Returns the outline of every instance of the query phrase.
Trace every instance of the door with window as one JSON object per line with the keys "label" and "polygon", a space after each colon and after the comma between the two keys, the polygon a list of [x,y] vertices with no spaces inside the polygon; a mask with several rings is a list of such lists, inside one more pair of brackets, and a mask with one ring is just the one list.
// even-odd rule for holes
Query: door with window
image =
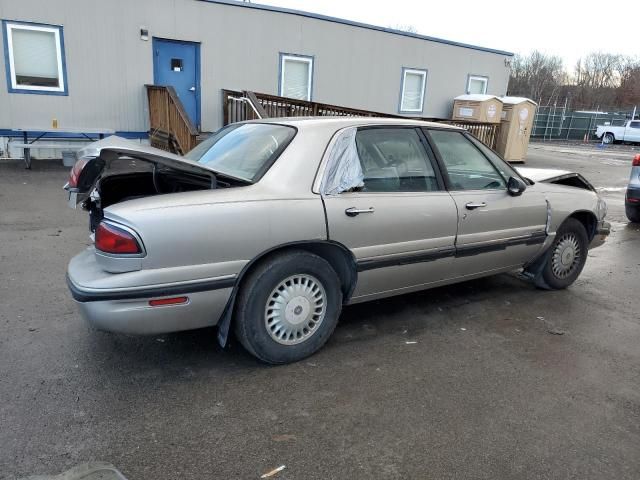
{"label": "door with window", "polygon": [[200,125],[200,47],[199,43],[153,38],[154,84],[173,87],[188,116],[197,129]]}
{"label": "door with window", "polygon": [[457,206],[459,214],[455,266],[456,276],[461,276],[520,266],[535,255],[539,250],[546,236],[547,204],[543,194],[532,188],[526,190],[519,196],[511,196],[507,190],[508,177],[517,175],[513,169],[483,144],[462,132],[447,130],[430,129],[427,133],[434,149],[438,155],[449,184],[449,190]]}
{"label": "door with window", "polygon": [[[450,278],[457,224],[457,211],[453,199],[444,189],[442,179],[436,170],[423,133],[417,128],[375,128],[352,128],[352,137],[346,139],[345,153],[337,156],[336,162],[353,162],[342,169],[358,180],[354,183],[337,181],[343,190],[323,195],[330,239],[342,243],[350,249],[356,257],[359,271],[354,300],[363,299],[383,292],[406,289]],[[328,170],[340,170],[340,165],[335,165]],[[344,131],[336,135],[350,134]]]}

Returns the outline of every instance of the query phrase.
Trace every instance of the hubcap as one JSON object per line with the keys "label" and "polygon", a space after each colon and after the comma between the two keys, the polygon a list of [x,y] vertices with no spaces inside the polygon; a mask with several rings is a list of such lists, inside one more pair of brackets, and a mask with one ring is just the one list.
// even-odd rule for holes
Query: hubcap
{"label": "hubcap", "polygon": [[558,278],[562,279],[567,277],[574,271],[580,260],[581,255],[581,251],[579,243],[576,237],[572,232],[561,237],[554,250],[552,258],[552,270],[554,275]]}
{"label": "hubcap", "polygon": [[322,285],[315,277],[305,274],[299,274],[287,278],[275,287],[268,298],[265,310],[265,326],[272,339],[281,344],[288,345],[294,345],[305,341],[315,333],[325,317],[326,294]]}

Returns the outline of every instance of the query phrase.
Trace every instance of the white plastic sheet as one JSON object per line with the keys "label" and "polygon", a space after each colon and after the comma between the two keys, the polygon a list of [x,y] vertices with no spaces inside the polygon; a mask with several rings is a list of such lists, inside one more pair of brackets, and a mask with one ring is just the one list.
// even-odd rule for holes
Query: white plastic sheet
{"label": "white plastic sheet", "polygon": [[324,178],[321,187],[321,193],[324,195],[336,195],[351,189],[364,186],[363,179],[364,177],[357,149],[355,137],[357,132],[357,128],[353,127],[340,132],[330,152]]}

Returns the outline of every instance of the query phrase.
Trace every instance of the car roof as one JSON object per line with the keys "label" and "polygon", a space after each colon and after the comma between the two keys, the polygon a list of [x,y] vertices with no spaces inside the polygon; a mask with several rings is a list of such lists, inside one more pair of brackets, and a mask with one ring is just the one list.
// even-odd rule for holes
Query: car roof
{"label": "car roof", "polygon": [[456,130],[464,130],[463,128],[452,125],[442,123],[406,118],[376,117],[359,117],[337,116],[324,116],[322,117],[291,117],[269,118],[249,121],[244,123],[275,123],[306,128],[315,126],[322,127],[328,127],[333,126],[337,128],[343,128],[351,126],[378,125],[387,125],[391,126],[398,125],[427,127],[448,128]]}

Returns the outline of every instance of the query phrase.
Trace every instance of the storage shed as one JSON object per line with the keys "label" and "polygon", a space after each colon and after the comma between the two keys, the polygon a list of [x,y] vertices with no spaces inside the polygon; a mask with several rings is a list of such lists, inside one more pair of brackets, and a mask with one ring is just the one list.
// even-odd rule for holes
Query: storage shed
{"label": "storage shed", "polygon": [[454,97],[452,120],[462,120],[489,123],[499,123],[501,118],[502,110],[502,101],[496,95],[480,94],[467,94]]}
{"label": "storage shed", "polygon": [[506,160],[512,162],[524,162],[526,156],[537,105],[534,101],[523,97],[502,97],[503,107],[501,118],[501,126],[497,140],[496,149],[502,156]]}

